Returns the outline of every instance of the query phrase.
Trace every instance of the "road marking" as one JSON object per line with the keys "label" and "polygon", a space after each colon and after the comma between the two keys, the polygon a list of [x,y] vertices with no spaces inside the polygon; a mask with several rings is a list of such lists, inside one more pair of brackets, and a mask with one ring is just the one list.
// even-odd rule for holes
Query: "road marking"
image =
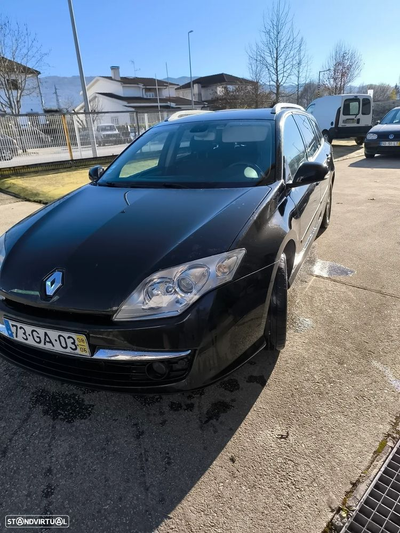
{"label": "road marking", "polygon": [[380,363],[374,360],[373,362],[372,360],[372,364],[382,372],[384,373],[386,377],[390,384],[394,387],[396,391],[400,393],[400,379],[396,379],[393,374],[391,370]]}

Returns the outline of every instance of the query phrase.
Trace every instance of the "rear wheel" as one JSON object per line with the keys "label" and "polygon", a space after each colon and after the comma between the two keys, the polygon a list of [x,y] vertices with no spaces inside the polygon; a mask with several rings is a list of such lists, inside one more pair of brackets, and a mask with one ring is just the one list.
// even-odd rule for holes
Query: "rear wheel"
{"label": "rear wheel", "polygon": [[323,218],[321,224],[321,228],[325,229],[329,226],[331,217],[332,196],[332,185],[330,185],[326,206]]}
{"label": "rear wheel", "polygon": [[265,336],[268,348],[271,349],[281,350],[285,347],[287,331],[287,295],[288,287],[287,264],[286,255],[282,254],[279,263],[272,291],[270,303],[265,330]]}

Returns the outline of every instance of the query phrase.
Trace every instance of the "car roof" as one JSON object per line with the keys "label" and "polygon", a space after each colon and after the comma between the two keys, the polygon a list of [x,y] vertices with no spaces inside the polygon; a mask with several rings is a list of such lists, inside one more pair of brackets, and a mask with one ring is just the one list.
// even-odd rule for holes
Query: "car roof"
{"label": "car roof", "polygon": [[[200,122],[218,120],[275,120],[276,115],[272,113],[272,108],[264,108],[260,109],[243,109],[214,111],[214,112],[192,115],[185,117],[181,117],[173,123],[179,123]],[[168,124],[168,122],[163,122],[157,126]]]}

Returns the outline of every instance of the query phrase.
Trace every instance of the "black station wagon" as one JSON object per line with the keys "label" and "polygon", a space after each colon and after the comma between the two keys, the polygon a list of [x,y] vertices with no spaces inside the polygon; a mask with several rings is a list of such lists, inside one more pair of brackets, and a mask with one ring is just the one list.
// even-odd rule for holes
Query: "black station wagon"
{"label": "black station wagon", "polygon": [[324,139],[314,119],[298,106],[280,103],[271,109],[223,111],[189,116],[154,126],[133,142],[106,170],[96,166],[89,171],[91,183],[47,206],[20,222],[0,238],[0,354],[17,365],[43,374],[87,386],[138,392],[189,390],[207,385],[228,374],[263,348],[279,350],[286,344],[287,292],[321,226],[326,229],[330,220],[334,168],[331,147]]}

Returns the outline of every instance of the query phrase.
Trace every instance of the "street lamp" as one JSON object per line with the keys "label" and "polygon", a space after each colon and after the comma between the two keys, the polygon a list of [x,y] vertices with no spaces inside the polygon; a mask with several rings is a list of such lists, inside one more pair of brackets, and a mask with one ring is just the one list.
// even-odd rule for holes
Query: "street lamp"
{"label": "street lamp", "polygon": [[322,73],[328,72],[332,69],[327,69],[325,70],[319,71],[318,82],[317,93],[317,97],[321,96],[320,95],[320,78]]}
{"label": "street lamp", "polygon": [[188,47],[189,59],[190,75],[191,95],[192,109],[194,109],[194,103],[193,84],[192,72],[191,57],[190,38],[190,34],[194,32],[191,29],[188,33]]}
{"label": "street lamp", "polygon": [[89,132],[89,136],[92,149],[92,153],[93,157],[97,157],[97,148],[96,146],[93,128],[92,118],[90,114],[90,110],[83,67],[81,57],[79,44],[73,8],[72,0],[68,0],[69,9],[74,40],[77,59],[83,97],[87,123]]}

